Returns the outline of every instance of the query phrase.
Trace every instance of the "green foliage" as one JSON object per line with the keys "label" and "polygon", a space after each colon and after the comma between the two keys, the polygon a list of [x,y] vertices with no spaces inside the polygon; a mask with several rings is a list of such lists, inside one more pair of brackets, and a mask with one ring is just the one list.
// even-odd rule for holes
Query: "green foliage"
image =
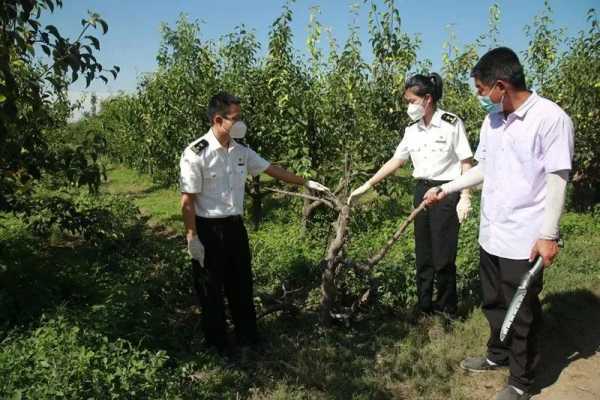
{"label": "green foliage", "polygon": [[9,337],[4,339],[0,355],[0,396],[13,399],[85,398],[112,399],[143,397],[155,399],[164,397],[165,385],[163,372],[168,356],[162,351],[153,352],[136,348],[129,342],[118,339],[113,341],[105,336],[73,324],[60,317],[44,322],[42,326],[34,330],[26,340]]}
{"label": "green foliage", "polygon": [[[53,142],[49,135],[57,129],[63,129],[70,111],[66,97],[66,88],[82,74],[88,86],[95,77],[107,82],[106,76],[102,75],[103,67],[95,57],[100,47],[98,39],[94,36],[87,34],[90,29],[100,28],[105,34],[108,28],[106,22],[94,13],[81,21],[82,29],[78,37],[73,40],[63,37],[54,25],[42,26],[42,15],[62,6],[62,0],[12,0],[4,1],[0,13],[0,121],[0,210],[18,211],[34,191],[34,187],[43,176],[59,173],[71,184],[87,184],[92,191],[97,189],[101,172],[95,160],[90,161],[89,148],[63,148],[64,143]],[[116,65],[112,70],[103,69],[116,77],[119,69]],[[41,49],[45,54],[42,58],[37,55]]]}
{"label": "green foliage", "polygon": [[[577,209],[590,209],[600,202],[600,158],[597,153],[600,146],[600,128],[597,122],[600,112],[600,26],[597,14],[594,10],[589,10],[587,18],[589,25],[588,31],[581,31],[578,36],[567,40],[567,49],[559,56],[554,54],[550,57],[535,64],[538,70],[548,71],[541,90],[546,95],[557,102],[572,117],[575,127],[575,146],[574,163],[572,172],[573,188],[571,199],[571,206]],[[537,31],[546,32],[548,28],[540,25]],[[543,33],[541,41],[549,36]],[[556,41],[558,36],[553,36]]]}
{"label": "green foliage", "polygon": [[529,45],[525,57],[529,70],[527,76],[532,86],[536,87],[543,92],[546,88],[546,82],[552,69],[556,67],[556,63],[559,58],[558,47],[564,39],[564,29],[557,29],[553,28],[552,10],[547,0],[544,5],[544,10],[538,15],[534,17],[533,26],[525,25],[525,33],[530,39]]}
{"label": "green foliage", "polygon": [[139,230],[143,220],[137,208],[127,199],[120,196],[105,195],[101,196],[68,193],[64,192],[50,193],[43,192],[31,198],[24,215],[31,230],[39,236],[47,236],[55,229],[78,236],[94,245],[105,244],[111,241],[122,241],[126,238],[130,238],[134,232]]}

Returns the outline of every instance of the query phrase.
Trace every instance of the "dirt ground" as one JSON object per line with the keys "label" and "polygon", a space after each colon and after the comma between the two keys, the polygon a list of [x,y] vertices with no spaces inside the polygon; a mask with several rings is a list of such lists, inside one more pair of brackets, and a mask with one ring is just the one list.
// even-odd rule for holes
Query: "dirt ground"
{"label": "dirt ground", "polygon": [[533,397],[534,400],[600,400],[600,355],[598,353],[590,357],[578,359],[570,364],[567,368],[562,371],[558,379],[554,384],[543,389],[539,395]]}
{"label": "dirt ground", "polygon": [[[545,326],[541,339],[541,358],[536,379],[538,390],[531,400],[600,400],[600,297],[597,291],[577,290],[546,296],[543,301],[545,305]],[[481,400],[494,400],[496,394],[506,383],[508,371],[495,371],[490,373],[476,374],[466,374],[464,383],[470,387],[469,398]]]}

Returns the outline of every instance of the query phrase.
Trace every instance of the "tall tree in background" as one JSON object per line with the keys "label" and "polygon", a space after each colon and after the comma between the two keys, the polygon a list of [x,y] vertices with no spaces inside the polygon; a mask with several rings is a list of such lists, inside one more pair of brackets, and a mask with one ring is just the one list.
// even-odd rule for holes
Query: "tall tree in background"
{"label": "tall tree in background", "polygon": [[[76,39],[70,39],[62,36],[57,27],[52,25],[42,26],[42,16],[62,6],[62,0],[4,0],[0,9],[0,209],[12,211],[25,207],[37,182],[46,174],[62,173],[71,183],[77,185],[88,184],[92,190],[99,181],[100,170],[83,146],[76,149],[61,146],[50,137],[52,131],[65,125],[70,112],[66,95],[66,88],[82,76],[88,85],[97,78],[107,82],[108,78],[101,72],[106,71],[94,56],[100,48],[99,40],[88,32],[99,27],[104,34],[109,27],[97,14],[91,13],[87,19],[81,20],[82,30]],[[116,78],[118,71],[118,66],[108,71]],[[73,174],[64,174],[64,170],[72,170]],[[41,50],[46,57],[37,56]]]}

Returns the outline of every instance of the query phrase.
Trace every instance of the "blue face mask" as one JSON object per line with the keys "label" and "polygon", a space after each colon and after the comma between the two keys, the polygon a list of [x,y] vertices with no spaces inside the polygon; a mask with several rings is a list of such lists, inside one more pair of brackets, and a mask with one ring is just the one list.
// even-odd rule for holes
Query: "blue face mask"
{"label": "blue face mask", "polygon": [[[503,111],[503,106],[502,104],[503,100],[503,96],[501,99],[499,103],[495,103],[490,99],[489,94],[485,96],[478,96],[478,99],[483,109],[488,113],[492,113],[501,112]],[[495,84],[490,91],[489,93],[494,90]]]}

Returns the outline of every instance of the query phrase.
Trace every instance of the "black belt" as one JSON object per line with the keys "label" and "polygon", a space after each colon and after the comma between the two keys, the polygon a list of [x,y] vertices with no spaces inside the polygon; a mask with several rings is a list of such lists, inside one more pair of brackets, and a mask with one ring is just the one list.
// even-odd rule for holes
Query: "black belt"
{"label": "black belt", "polygon": [[439,186],[448,182],[450,181],[446,180],[435,180],[421,179],[417,179],[417,185],[421,185],[429,188]]}
{"label": "black belt", "polygon": [[204,223],[213,224],[226,224],[233,223],[242,222],[242,218],[241,215],[233,215],[231,216],[212,218],[201,217],[197,216],[196,218],[200,221]]}

